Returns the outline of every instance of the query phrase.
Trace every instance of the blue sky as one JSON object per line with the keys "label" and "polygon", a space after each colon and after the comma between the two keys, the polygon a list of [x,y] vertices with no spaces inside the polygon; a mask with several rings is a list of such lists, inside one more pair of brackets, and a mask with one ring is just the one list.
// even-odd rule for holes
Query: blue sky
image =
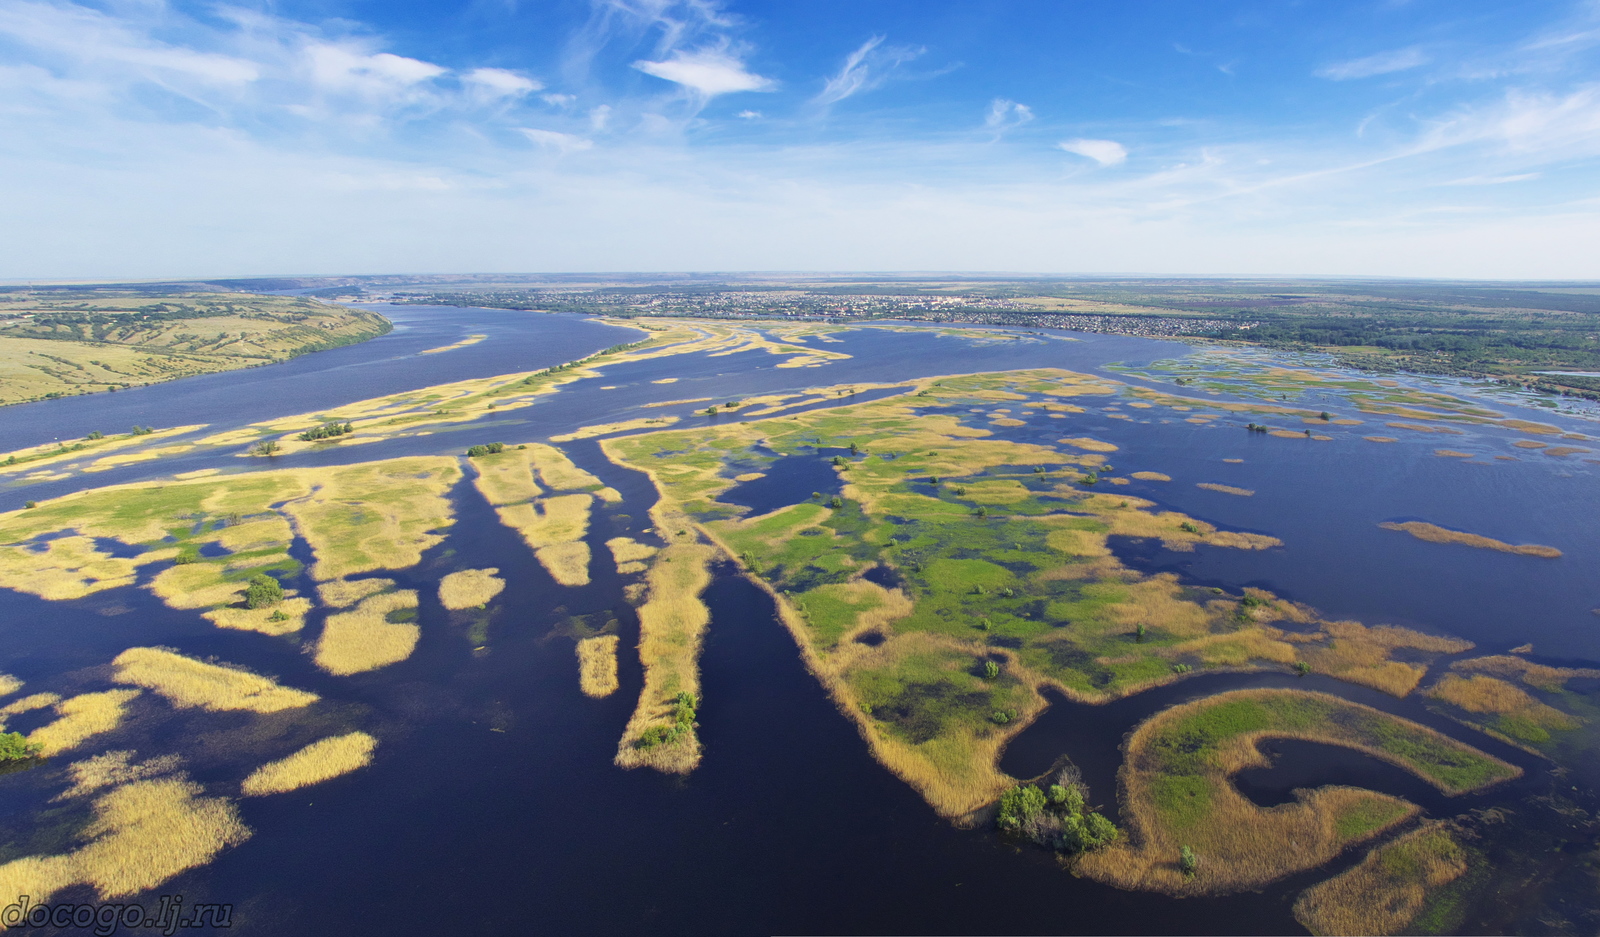
{"label": "blue sky", "polygon": [[365,0],[224,4],[135,0],[0,0],[0,279],[482,271],[949,271],[1600,278],[1600,2],[1405,0],[1361,2],[745,2],[702,0]]}

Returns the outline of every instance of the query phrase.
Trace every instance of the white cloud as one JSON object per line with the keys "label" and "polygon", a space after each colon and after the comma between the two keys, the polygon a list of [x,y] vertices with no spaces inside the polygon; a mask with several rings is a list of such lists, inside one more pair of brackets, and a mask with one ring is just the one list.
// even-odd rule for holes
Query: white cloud
{"label": "white cloud", "polygon": [[245,59],[189,49],[162,42],[94,9],[70,3],[21,2],[11,0],[0,4],[0,33],[31,47],[70,57],[92,65],[119,64],[157,73],[175,73],[213,83],[238,84],[254,81],[261,75],[258,65]]}
{"label": "white cloud", "polygon": [[594,143],[587,138],[567,133],[542,129],[528,128],[519,128],[521,132],[531,141],[542,148],[555,151],[562,154],[591,149]]}
{"label": "white cloud", "polygon": [[759,119],[763,117],[762,112],[748,109],[739,112],[735,116],[740,119],[749,120]]}
{"label": "white cloud", "polygon": [[590,128],[596,132],[603,131],[608,124],[612,111],[611,106],[602,104],[592,109],[589,114],[589,120]]}
{"label": "white cloud", "polygon": [[471,70],[462,76],[464,81],[493,96],[504,97],[518,97],[542,89],[543,84],[511,70],[484,67]]}
{"label": "white cloud", "polygon": [[386,97],[407,92],[415,86],[445,74],[448,70],[432,63],[387,53],[369,54],[358,48],[326,43],[313,43],[306,50],[313,82],[324,89],[373,97]]}
{"label": "white cloud", "polygon": [[1007,99],[995,98],[992,102],[985,120],[985,127],[998,135],[1033,120],[1034,116],[1031,109],[1027,106]]}
{"label": "white cloud", "polygon": [[1366,57],[1328,65],[1314,72],[1319,77],[1339,81],[1377,76],[1411,69],[1428,63],[1430,59],[1420,48],[1411,47],[1380,53]]}
{"label": "white cloud", "polygon": [[883,46],[886,36],[877,35],[871,37],[847,56],[839,71],[827,80],[822,91],[812,99],[812,104],[824,108],[862,92],[877,88],[887,81],[894,69],[922,54],[926,49],[897,46]]}
{"label": "white cloud", "polygon": [[663,61],[635,61],[633,67],[648,74],[679,84],[707,98],[722,94],[753,91],[770,91],[776,86],[774,81],[749,72],[740,60],[722,51],[707,50],[696,52],[675,52],[670,59]]}
{"label": "white cloud", "polygon": [[1115,141],[1099,139],[1074,139],[1059,143],[1058,147],[1064,151],[1089,158],[1102,166],[1112,166],[1125,162],[1128,152],[1123,145]]}
{"label": "white cloud", "polygon": [[547,93],[540,96],[541,100],[555,107],[566,107],[576,101],[576,96],[570,94],[556,93]]}
{"label": "white cloud", "polygon": [[1466,177],[1441,184],[1452,186],[1477,186],[1506,184],[1531,180],[1539,178],[1542,174],[1537,172],[1504,175],[1482,175]]}

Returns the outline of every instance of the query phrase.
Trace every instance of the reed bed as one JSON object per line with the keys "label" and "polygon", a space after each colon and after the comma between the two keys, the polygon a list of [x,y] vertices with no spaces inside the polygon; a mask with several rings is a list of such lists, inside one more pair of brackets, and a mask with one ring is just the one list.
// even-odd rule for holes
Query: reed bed
{"label": "reed bed", "polygon": [[[1477,790],[1521,774],[1519,769],[1415,723],[1326,694],[1294,690],[1264,689],[1231,691],[1167,709],[1141,724],[1128,738],[1120,775],[1123,811],[1131,840],[1086,856],[1079,868],[1086,875],[1118,886],[1176,894],[1217,894],[1254,888],[1327,861],[1348,845],[1368,839],[1414,814],[1417,808],[1404,800],[1353,788],[1325,788],[1299,793],[1296,802],[1264,810],[1239,793],[1229,778],[1244,768],[1269,764],[1256,745],[1266,738],[1297,738],[1352,748],[1397,765],[1451,795]],[[1201,873],[1185,877],[1177,862],[1181,846],[1187,845],[1201,857]]]}
{"label": "reed bed", "polygon": [[21,689],[24,684],[22,680],[11,675],[0,673],[0,696],[8,695]]}
{"label": "reed bed", "polygon": [[595,698],[604,698],[619,689],[618,670],[618,650],[619,638],[615,635],[601,635],[580,640],[576,645],[576,653],[579,663],[580,688],[585,695]]}
{"label": "reed bed", "polygon": [[1254,490],[1217,483],[1207,482],[1200,482],[1195,485],[1203,489],[1245,497],[1253,496],[1255,492]]}
{"label": "reed bed", "polygon": [[335,580],[319,583],[317,587],[320,598],[325,605],[334,608],[343,608],[355,605],[365,598],[394,588],[397,584],[394,580],[383,578],[368,578],[357,580]]}
{"label": "reed bed", "polygon": [[618,573],[625,574],[642,572],[647,568],[644,562],[656,554],[658,548],[640,543],[628,537],[616,537],[607,541],[606,545],[612,554]]}
{"label": "reed bed", "polygon": [[454,459],[441,457],[411,457],[325,469],[299,470],[314,490],[308,497],[288,502],[285,507],[317,557],[312,573],[317,580],[331,580],[373,570],[407,568],[420,562],[422,553],[444,539],[443,529],[453,523],[453,510],[447,494],[461,476]]}
{"label": "reed bed", "polygon": [[[1302,658],[1317,671],[1351,682],[1369,686],[1398,697],[1408,696],[1426,674],[1428,664],[1436,655],[1461,653],[1474,647],[1472,642],[1391,626],[1368,627],[1353,621],[1325,622],[1319,623],[1328,642],[1322,645],[1308,644],[1302,648]],[[1395,660],[1395,652],[1402,649],[1427,655],[1423,659]]]}
{"label": "reed bed", "polygon": [[182,872],[211,862],[223,849],[244,842],[251,835],[231,801],[203,795],[201,786],[181,776],[135,781],[118,786],[94,801],[94,818],[82,832],[90,842],[66,854],[24,857],[0,866],[0,902],[14,903],[25,893],[37,905],[61,890],[79,883],[93,885],[102,901],[153,889]]}
{"label": "reed bed", "polygon": [[1482,549],[1546,558],[1560,558],[1563,552],[1553,547],[1534,544],[1513,545],[1484,536],[1440,527],[1430,523],[1413,521],[1409,522],[1382,522],[1378,526],[1387,530],[1403,531],[1418,539],[1436,543],[1452,543]]}
{"label": "reed bed", "polygon": [[653,418],[641,418],[604,424],[586,425],[572,432],[550,437],[553,442],[565,442],[639,429],[663,428],[678,423],[680,418],[676,416]]}
{"label": "reed bed", "polygon": [[378,740],[364,732],[358,731],[319,740],[282,759],[265,764],[253,771],[240,785],[243,796],[261,796],[295,790],[350,773],[366,766],[371,762]]}
{"label": "reed bed", "polygon": [[619,743],[615,764],[625,768],[648,766],[667,773],[688,774],[700,761],[700,744],[692,727],[669,742],[648,746],[638,744],[646,731],[655,726],[672,727],[674,700],[681,692],[699,697],[698,659],[704,630],[711,615],[698,596],[711,581],[709,565],[715,554],[714,548],[698,544],[674,544],[659,552],[648,574],[649,593],[647,601],[637,609],[640,626],[639,654],[645,677],[640,699]]}
{"label": "reed bed", "polygon": [[541,547],[535,551],[535,557],[557,583],[568,586],[583,586],[590,582],[589,567],[592,552],[586,542],[574,541]]}
{"label": "reed bed", "polygon": [[316,694],[282,686],[272,679],[234,666],[205,663],[161,647],[135,647],[122,652],[113,662],[117,681],[151,689],[179,708],[200,708],[213,711],[238,710],[267,713],[309,705],[319,699]]}
{"label": "reed bed", "polygon": [[120,750],[107,752],[70,764],[68,769],[74,785],[53,799],[57,801],[84,796],[105,788],[176,772],[182,761],[175,755],[158,756],[139,763],[133,762],[136,752]]}
{"label": "reed bed", "polygon": [[59,718],[33,731],[28,737],[29,742],[41,746],[43,756],[50,756],[76,747],[92,737],[118,728],[126,716],[128,704],[140,694],[140,690],[111,690],[94,693],[83,694],[63,700],[55,704]]}
{"label": "reed bed", "polygon": [[417,608],[417,593],[412,590],[398,590],[369,597],[350,611],[329,615],[316,648],[314,660],[319,668],[340,676],[377,669],[408,659],[420,638],[420,627],[414,623],[388,621],[390,613]]}
{"label": "reed bed", "polygon": [[1161,472],[1149,471],[1139,471],[1130,474],[1132,478],[1147,481],[1171,481],[1172,477]]}
{"label": "reed bed", "polygon": [[1427,823],[1370,852],[1360,864],[1301,893],[1292,909],[1297,920],[1315,935],[1394,935],[1404,933],[1426,904],[1430,893],[1459,878],[1469,869],[1468,854],[1454,838],[1451,824],[1436,821]]}
{"label": "reed bed", "polygon": [[442,578],[439,585],[439,599],[446,609],[459,610],[484,605],[505,589],[505,581],[497,577],[498,568],[459,570]]}
{"label": "reed bed", "polygon": [[205,612],[202,616],[219,627],[236,630],[249,630],[273,636],[281,636],[296,633],[304,627],[304,619],[312,607],[312,602],[304,597],[290,596],[273,606],[259,609],[237,608],[221,608]]}

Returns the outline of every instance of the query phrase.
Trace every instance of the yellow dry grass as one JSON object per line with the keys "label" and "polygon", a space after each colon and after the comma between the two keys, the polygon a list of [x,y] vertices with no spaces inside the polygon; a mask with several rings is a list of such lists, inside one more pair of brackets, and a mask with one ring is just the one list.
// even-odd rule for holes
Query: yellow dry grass
{"label": "yellow dry grass", "polygon": [[588,544],[581,541],[573,541],[541,547],[535,551],[535,557],[557,583],[568,586],[582,586],[590,583],[589,568],[591,553]]}
{"label": "yellow dry grass", "polygon": [[265,764],[253,771],[240,785],[243,796],[259,796],[296,790],[358,770],[371,762],[378,740],[364,732],[356,731],[344,735],[322,739],[307,746],[285,758]]}
{"label": "yellow dry grass", "polygon": [[1394,659],[1395,651],[1403,649],[1433,656],[1460,653],[1473,648],[1472,642],[1424,633],[1394,626],[1367,627],[1355,621],[1321,622],[1321,635],[1328,637],[1325,646],[1307,645],[1302,648],[1301,657],[1318,672],[1371,687],[1398,697],[1404,697],[1413,691],[1426,673],[1429,658],[1402,661]]}
{"label": "yellow dry grass", "polygon": [[672,699],[682,692],[700,696],[698,660],[703,632],[711,616],[698,596],[710,582],[709,564],[716,553],[713,548],[698,544],[674,544],[659,552],[648,574],[649,592],[647,601],[639,607],[640,636],[639,653],[644,670],[644,684],[638,704],[620,739],[615,764],[625,768],[648,766],[667,773],[689,773],[700,761],[700,744],[693,730],[684,732],[674,741],[641,749],[635,743],[646,729],[656,725],[671,725]]}
{"label": "yellow dry grass", "polygon": [[330,673],[342,676],[376,669],[408,659],[420,637],[420,626],[409,622],[391,622],[386,619],[389,613],[418,607],[417,593],[412,590],[398,590],[368,597],[352,610],[329,615],[316,648],[315,659],[317,666]]}
{"label": "yellow dry grass", "polygon": [[1360,864],[1301,893],[1292,909],[1297,920],[1315,935],[1392,935],[1404,933],[1426,902],[1430,892],[1457,879],[1468,870],[1467,852],[1453,838],[1450,824],[1431,821],[1371,851]]}
{"label": "yellow dry grass", "polygon": [[443,529],[453,522],[453,512],[447,493],[461,475],[454,459],[439,457],[414,457],[299,472],[315,487],[311,494],[284,506],[315,553],[314,577],[319,580],[336,579],[371,570],[408,568],[420,562],[421,554],[444,539]]}
{"label": "yellow dry grass", "polygon": [[68,768],[74,784],[52,800],[58,801],[83,796],[105,788],[170,773],[180,767],[181,761],[176,755],[159,756],[137,764],[133,760],[136,752],[124,750],[107,752],[70,764]]}
{"label": "yellow dry grass", "polygon": [[619,687],[617,658],[619,639],[616,635],[602,635],[577,641],[576,652],[579,663],[580,688],[585,695],[596,698],[602,698],[616,691]]}
{"label": "yellow dry grass", "polygon": [[[1472,674],[1466,678],[1449,672],[1428,690],[1428,695],[1452,704],[1469,713],[1504,715],[1516,728],[1511,730],[1533,740],[1548,738],[1540,734],[1555,730],[1570,730],[1579,727],[1584,721],[1537,700],[1520,688],[1502,679],[1482,674]],[[1505,738],[1504,725],[1491,723],[1487,728],[1492,734]]]}
{"label": "yellow dry grass", "polygon": [[266,713],[305,706],[320,699],[316,694],[282,686],[272,679],[236,667],[202,662],[161,647],[137,647],[126,650],[113,660],[116,681],[150,688],[180,708],[199,708],[216,711],[239,710]]}
{"label": "yellow dry grass", "polygon": [[1517,554],[1547,558],[1559,558],[1564,554],[1557,548],[1534,544],[1513,545],[1481,535],[1452,530],[1424,522],[1411,521],[1402,523],[1386,522],[1377,525],[1383,529],[1407,532],[1418,539],[1436,543],[1450,543]]}
{"label": "yellow dry grass", "polygon": [[606,545],[612,554],[618,572],[624,574],[642,572],[647,568],[643,562],[657,553],[657,548],[636,541],[628,537],[618,537],[608,540]]}
{"label": "yellow dry grass", "polygon": [[312,608],[311,600],[300,597],[289,597],[275,606],[259,609],[237,608],[222,608],[203,613],[203,617],[211,621],[219,627],[237,630],[250,630],[273,636],[281,636],[295,633],[303,628],[305,616]]}
{"label": "yellow dry grass", "polygon": [[1363,436],[1362,438],[1368,441],[1379,443],[1393,443],[1398,441],[1398,439],[1394,437],[1384,436]]}
{"label": "yellow dry grass", "polygon": [[1131,473],[1131,477],[1136,479],[1148,481],[1171,481],[1172,477],[1163,473],[1152,471],[1140,471]]}
{"label": "yellow dry grass", "polygon": [[0,674],[0,696],[8,695],[17,691],[24,685],[20,679],[8,674]]}
{"label": "yellow dry grass", "polygon": [[680,421],[677,415],[657,418],[641,418],[604,424],[586,425],[572,432],[549,437],[554,442],[564,442],[592,438],[598,436],[638,429],[664,428]]}
{"label": "yellow dry grass", "polygon": [[1088,451],[1104,453],[1118,451],[1119,447],[1114,444],[1086,437],[1060,438],[1061,443]]}
{"label": "yellow dry grass", "polygon": [[383,578],[369,578],[358,580],[334,580],[317,584],[318,594],[325,605],[335,608],[342,608],[352,606],[369,596],[396,587],[396,581]]}
{"label": "yellow dry grass", "polygon": [[140,690],[111,690],[83,694],[54,703],[59,718],[33,731],[28,737],[28,742],[42,746],[42,754],[48,756],[74,748],[94,736],[116,729],[126,716],[128,704],[140,694]]}
{"label": "yellow dry grass", "polygon": [[34,694],[15,700],[0,709],[0,718],[6,718],[23,713],[55,705],[62,699],[58,694],[45,692]]}
{"label": "yellow dry grass", "polygon": [[1389,422],[1384,425],[1391,427],[1426,433],[1461,434],[1461,430],[1445,427],[1403,422]]}
{"label": "yellow dry grass", "polygon": [[1562,689],[1567,681],[1574,678],[1600,678],[1600,669],[1557,668],[1533,663],[1507,654],[1458,661],[1452,665],[1452,671],[1486,673],[1518,681],[1550,692]]}
{"label": "yellow dry grass", "polygon": [[1245,497],[1253,496],[1255,492],[1254,490],[1217,483],[1206,482],[1196,483],[1196,486],[1204,489]]}
{"label": "yellow dry grass", "polygon": [[443,577],[439,585],[439,599],[445,608],[453,610],[465,609],[486,604],[505,588],[505,581],[497,577],[498,568],[460,570]]}
{"label": "yellow dry grass", "polygon": [[483,334],[472,334],[461,340],[451,344],[427,349],[417,353],[425,355],[441,353],[473,345],[485,340],[488,336]]}
{"label": "yellow dry grass", "polygon": [[1455,450],[1445,449],[1436,449],[1433,454],[1438,457],[1455,458],[1471,458],[1472,454]]}
{"label": "yellow dry grass", "polygon": [[207,864],[225,848],[245,841],[252,833],[242,822],[235,806],[226,799],[204,796],[201,786],[181,776],[134,781],[120,785],[94,801],[94,818],[82,832],[88,843],[66,854],[24,857],[0,866],[0,902],[12,903],[25,893],[37,904],[46,901],[58,891],[79,883],[95,886],[101,901],[152,889],[185,870]]}

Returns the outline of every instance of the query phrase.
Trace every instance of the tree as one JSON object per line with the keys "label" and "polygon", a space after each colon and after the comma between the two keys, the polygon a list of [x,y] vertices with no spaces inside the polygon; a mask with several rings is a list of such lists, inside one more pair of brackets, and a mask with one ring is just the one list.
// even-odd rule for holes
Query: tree
{"label": "tree", "polygon": [[1312,670],[1311,665],[1304,661],[1296,661],[1292,666],[1297,675],[1302,676],[1308,675]]}
{"label": "tree", "polygon": [[984,674],[987,679],[994,679],[998,677],[1000,670],[999,665],[994,661],[991,660],[984,663]]}
{"label": "tree", "polygon": [[280,451],[281,447],[277,440],[262,440],[254,445],[249,452],[253,455],[260,456],[274,456]]}
{"label": "tree", "polygon": [[1181,845],[1179,859],[1179,868],[1186,877],[1193,878],[1197,873],[1199,865],[1199,858],[1189,845]]}
{"label": "tree", "polygon": [[36,757],[42,753],[42,745],[28,742],[25,736],[17,732],[0,732],[0,763],[7,763],[26,760]]}
{"label": "tree", "polygon": [[251,609],[257,609],[269,607],[276,605],[284,599],[284,592],[280,583],[272,576],[262,573],[254,576],[250,581],[245,594],[246,606]]}
{"label": "tree", "polygon": [[1330,421],[1331,417],[1330,413],[1326,411],[1320,412],[1320,419],[1324,421]]}
{"label": "tree", "polygon": [[1020,785],[1007,791],[1001,796],[997,824],[1004,830],[1015,830],[1037,817],[1045,810],[1046,798],[1043,792],[1031,785]]}

